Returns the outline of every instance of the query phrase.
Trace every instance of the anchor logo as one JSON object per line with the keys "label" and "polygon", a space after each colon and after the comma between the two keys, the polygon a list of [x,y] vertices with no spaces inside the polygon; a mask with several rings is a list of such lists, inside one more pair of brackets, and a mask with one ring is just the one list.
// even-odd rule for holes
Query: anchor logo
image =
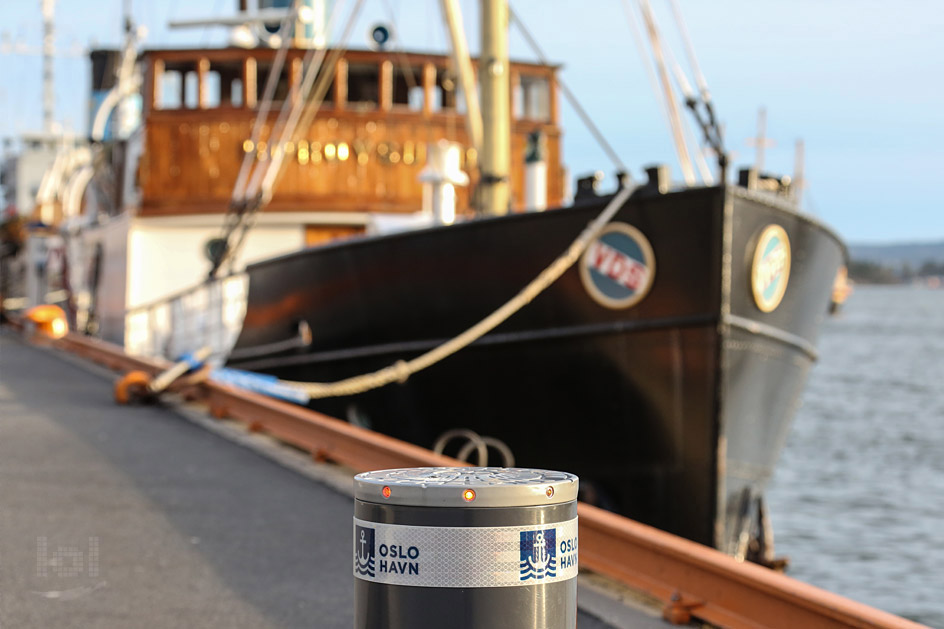
{"label": "anchor logo", "polygon": [[354,560],[354,573],[371,577],[375,577],[375,530],[371,528],[356,526],[355,537]]}
{"label": "anchor logo", "polygon": [[555,577],[557,568],[556,555],[556,529],[549,529],[540,531],[521,532],[519,545],[520,555],[520,580],[525,581],[529,579],[541,580]]}

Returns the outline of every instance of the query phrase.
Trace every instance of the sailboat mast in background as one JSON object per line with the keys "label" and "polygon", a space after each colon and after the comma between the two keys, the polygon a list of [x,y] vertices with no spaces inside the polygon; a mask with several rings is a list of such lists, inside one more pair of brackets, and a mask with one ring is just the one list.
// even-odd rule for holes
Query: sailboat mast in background
{"label": "sailboat mast in background", "polygon": [[54,64],[55,47],[54,38],[54,0],[41,0],[41,8],[43,19],[43,45],[42,49],[43,59],[43,129],[45,133],[52,133],[54,129],[54,107],[55,103]]}

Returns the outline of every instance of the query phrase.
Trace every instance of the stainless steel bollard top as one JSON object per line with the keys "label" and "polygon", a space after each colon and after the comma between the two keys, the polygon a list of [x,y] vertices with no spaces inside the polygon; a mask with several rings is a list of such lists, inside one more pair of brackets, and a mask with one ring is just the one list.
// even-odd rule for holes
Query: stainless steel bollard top
{"label": "stainless steel bollard top", "polygon": [[576,504],[578,477],[564,472],[515,468],[410,468],[363,473],[355,476],[354,560],[355,594],[355,628],[448,627],[475,629],[486,627],[572,629],[576,623],[577,529]]}

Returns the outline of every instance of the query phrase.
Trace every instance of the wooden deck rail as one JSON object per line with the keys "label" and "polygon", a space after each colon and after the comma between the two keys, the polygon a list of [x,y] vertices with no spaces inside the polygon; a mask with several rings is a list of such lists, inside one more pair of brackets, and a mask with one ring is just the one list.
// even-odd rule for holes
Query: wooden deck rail
{"label": "wooden deck rail", "polygon": [[[666,606],[666,616],[685,623],[688,615],[719,626],[737,628],[823,628],[840,627],[917,629],[920,625],[752,564],[740,563],[723,553],[583,503],[577,508],[580,520],[580,565],[662,600]],[[359,471],[390,468],[465,464],[421,448],[282,401],[210,382],[192,392],[207,402],[214,417],[230,417],[246,424],[250,430],[262,431],[308,451],[318,459],[337,462]],[[141,370],[154,374],[166,368],[170,363],[125,355],[120,347],[71,333],[56,343],[58,347],[116,370]]]}

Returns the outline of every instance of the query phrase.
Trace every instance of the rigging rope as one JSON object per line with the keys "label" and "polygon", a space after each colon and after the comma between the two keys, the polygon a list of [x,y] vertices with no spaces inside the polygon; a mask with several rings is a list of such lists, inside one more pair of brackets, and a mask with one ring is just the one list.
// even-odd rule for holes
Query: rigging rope
{"label": "rigging rope", "polygon": [[671,132],[671,122],[664,95],[659,87],[657,78],[651,64],[649,62],[642,35],[636,18],[633,12],[632,6],[629,0],[623,0],[622,5],[624,13],[632,35],[638,53],[643,66],[645,68],[651,89],[655,95],[662,113],[665,121]]}
{"label": "rigging rope", "polygon": [[[623,172],[628,172],[628,169],[597,127],[571,91],[559,76],[557,80],[559,88],[592,135],[616,167]],[[510,20],[516,24],[541,64],[546,65],[550,64],[543,52],[530,32],[509,4],[508,8]]]}
{"label": "rigging rope", "polygon": [[684,179],[688,187],[696,183],[694,171],[683,134],[679,111],[668,76],[659,32],[648,0],[637,0],[650,41],[654,61],[659,78],[666,96],[666,102],[669,109],[673,137]]}
{"label": "rigging rope", "polygon": [[[308,101],[316,77],[323,66],[328,49],[319,49],[314,62],[307,55],[305,61],[307,68],[301,86],[298,102],[291,109],[279,139],[280,148],[262,180],[260,192],[265,203],[270,199],[274,186],[282,172],[281,165],[286,151],[280,149],[289,141],[297,138],[296,134],[297,128],[306,129],[322,104],[328,86],[336,68],[336,61],[342,54],[364,0],[357,0],[342,36],[340,46],[333,51],[330,64],[318,85],[319,89],[304,108],[299,105]],[[341,0],[336,6],[332,19],[338,14],[345,0]],[[306,124],[298,124],[301,119]]]}
{"label": "rigging rope", "polygon": [[[651,89],[656,96],[660,109],[671,134],[672,126],[671,116],[665,101],[666,96],[662,93],[652,66],[649,62],[638,23],[629,0],[623,0],[622,5],[636,48],[647,74]],[[706,163],[703,151],[699,149],[694,151],[697,166],[703,181],[708,185],[714,185],[714,179]],[[687,94],[686,86],[687,82],[677,63],[673,64],[677,83],[680,85],[683,94]],[[683,118],[684,133],[690,138],[692,132]]]}
{"label": "rigging rope", "polygon": [[[693,152],[696,165],[703,181],[708,185],[714,185],[714,179],[707,164],[704,154],[703,148],[694,138],[687,118],[681,117],[681,121],[686,142],[692,141],[694,146]],[[673,71],[673,75],[686,104],[690,108],[698,102],[698,98],[694,92],[681,67],[674,57],[670,48],[666,47],[665,51],[667,60]],[[697,110],[693,110],[697,122],[698,114]]]}
{"label": "rigging rope", "polygon": [[450,340],[409,361],[400,361],[374,372],[353,377],[332,383],[317,383],[281,380],[281,384],[288,385],[305,392],[312,399],[353,395],[364,392],[395,382],[405,382],[410,376],[431,366],[466,347],[492,330],[529,303],[554,282],[577,261],[593,240],[622,207],[633,191],[629,188],[622,188],[610,201],[600,213],[571,244],[566,250],[516,295],[488,316]]}
{"label": "rigging rope", "polygon": [[[323,66],[327,48],[309,49],[303,60],[303,65],[306,69],[296,98],[289,97],[284,101],[270,138],[272,147],[271,160],[257,166],[252,172],[252,178],[246,183],[251,169],[248,165],[256,153],[247,153],[234,189],[231,219],[225,229],[223,238],[226,246],[220,259],[215,263],[211,273],[212,278],[226,260],[233,261],[255,221],[259,210],[269,202],[274,187],[283,171],[282,166],[285,154],[284,148],[289,140],[295,139],[298,128],[307,129],[322,103],[328,86],[334,75],[337,60],[341,55],[364,0],[358,0],[350,16],[339,47],[333,51],[327,70],[320,78],[313,98],[308,102],[315,79]],[[264,121],[267,116],[282,67],[290,38],[286,32],[277,58],[270,71],[263,101],[253,129],[253,146],[257,145]],[[341,12],[346,0],[341,0],[334,8],[326,30],[330,31],[335,19]],[[287,20],[295,14],[291,13],[284,20],[281,28],[287,28]],[[235,242],[229,242],[238,229]]]}
{"label": "rigging rope", "polygon": [[703,101],[707,102],[711,101],[710,95],[704,75],[702,73],[695,54],[693,45],[685,22],[680,9],[676,0],[669,0],[673,15],[681,35],[688,59],[698,88]]}
{"label": "rigging rope", "polygon": [[[237,252],[255,223],[258,212],[271,199],[271,192],[283,172],[281,167],[286,137],[294,141],[298,140],[298,129],[309,129],[313,119],[319,110],[337,68],[337,63],[344,51],[345,46],[356,20],[359,10],[363,4],[363,0],[358,0],[350,16],[339,46],[333,50],[326,64],[328,69],[320,76],[312,94],[312,83],[320,68],[324,66],[326,49],[320,49],[317,64],[308,63],[308,70],[303,81],[304,92],[292,108],[292,113],[282,132],[277,151],[273,158],[274,166],[270,164],[245,218],[242,222],[240,232],[235,244],[230,249]],[[328,29],[333,22],[344,0],[335,7]],[[302,114],[299,105],[309,99],[310,95],[310,100],[305,106]]]}
{"label": "rigging rope", "polygon": [[713,104],[706,80],[700,68],[688,30],[679,6],[676,0],[670,0],[670,4],[677,27],[680,33],[699,93],[701,104],[705,111],[704,116],[698,109],[699,99],[693,94],[686,95],[686,103],[703,132],[705,143],[717,154],[721,183],[726,181],[726,168],[728,159],[723,144],[723,134],[716,118]]}
{"label": "rigging rope", "polygon": [[[284,62],[291,40],[287,35],[288,27],[294,15],[294,11],[287,14],[283,19],[278,32],[282,40],[281,44],[269,72],[264,90],[262,101],[259,106],[253,126],[250,141],[253,148],[257,146],[266,120],[268,116]],[[255,155],[255,151],[246,151],[233,190],[232,197],[234,201],[245,201],[249,176],[252,170],[252,164]]]}
{"label": "rigging rope", "polygon": [[246,194],[249,177],[253,169],[253,163],[265,121],[268,117],[275,91],[291,39],[287,37],[288,27],[295,15],[297,2],[293,2],[293,10],[287,13],[280,25],[278,33],[283,39],[269,72],[264,90],[262,102],[258,104],[258,111],[252,127],[250,142],[251,150],[245,151],[231,197],[230,209],[225,218],[221,231],[220,239],[225,243],[225,247],[213,262],[209,275],[211,279],[216,277],[219,270],[227,260],[232,260],[238,247],[231,247],[229,241],[233,234],[243,222],[248,209],[248,199]]}
{"label": "rigging rope", "polygon": [[397,55],[399,63],[409,90],[411,91],[420,86],[417,82],[412,72],[412,68],[403,50],[399,37],[399,27],[395,12],[389,0],[382,0],[392,27],[392,37],[394,44],[393,52]]}

